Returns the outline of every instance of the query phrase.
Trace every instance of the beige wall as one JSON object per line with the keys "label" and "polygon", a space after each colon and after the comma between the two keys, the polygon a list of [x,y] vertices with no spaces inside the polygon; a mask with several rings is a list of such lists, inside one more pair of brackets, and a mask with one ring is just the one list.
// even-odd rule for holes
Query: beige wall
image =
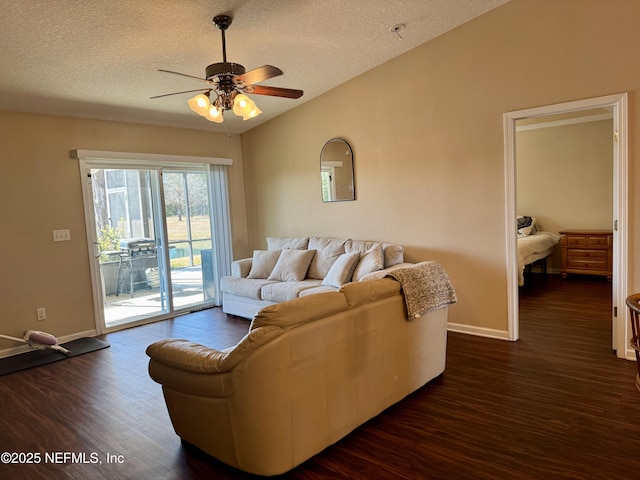
{"label": "beige wall", "polygon": [[[247,239],[242,160],[239,137],[190,130],[23,114],[0,113],[0,159],[2,170],[0,177],[0,248],[2,255],[0,281],[0,316],[3,334],[19,336],[27,329],[39,329],[63,336],[95,329],[82,196],[78,161],[70,158],[70,149],[85,149],[233,158],[235,164],[229,168],[229,180],[234,248],[240,251],[247,250]],[[52,229],[67,229],[71,230],[71,241],[53,243]],[[43,322],[36,322],[36,309],[40,307],[46,307],[47,319]],[[1,341],[0,350],[14,346],[9,342]]]}
{"label": "beige wall", "polygon": [[[242,136],[251,248],[263,247],[266,235],[330,235],[398,242],[406,246],[408,260],[436,259],[446,267],[457,290],[459,301],[450,311],[450,322],[501,331],[507,330],[507,282],[505,270],[503,112],[629,91],[629,157],[632,186],[638,182],[638,130],[633,126],[639,113],[640,62],[636,52],[640,39],[640,4],[635,0],[582,0],[515,0],[357,78]],[[354,147],[357,201],[322,205],[318,193],[318,156],[324,142],[333,137],[344,137]],[[634,234],[640,221],[632,215],[630,234],[630,266],[640,242]],[[630,288],[640,288],[639,267],[633,267]],[[631,187],[630,212],[638,211],[638,200]]]}
{"label": "beige wall", "polygon": [[[533,216],[544,230],[554,232],[570,229],[611,229],[613,219],[613,121],[609,119],[582,123],[574,123],[551,127],[530,129],[518,132],[516,136],[517,209],[520,214]],[[558,271],[561,265],[560,249],[558,245],[549,266]]]}

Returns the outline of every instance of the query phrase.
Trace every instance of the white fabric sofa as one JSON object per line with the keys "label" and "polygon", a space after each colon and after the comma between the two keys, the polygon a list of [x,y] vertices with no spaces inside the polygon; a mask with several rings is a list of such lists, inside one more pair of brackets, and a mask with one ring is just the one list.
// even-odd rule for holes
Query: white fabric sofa
{"label": "white fabric sofa", "polygon": [[267,250],[255,250],[252,257],[234,261],[232,265],[232,275],[221,278],[222,305],[225,313],[252,319],[262,307],[312,294],[336,291],[343,285],[352,281],[359,281],[382,277],[387,270],[409,265],[404,263],[404,248],[396,244],[373,241],[363,241],[346,238],[300,237],[275,238],[270,236],[267,240]]}
{"label": "white fabric sofa", "polygon": [[[337,441],[359,426],[443,372],[445,368],[448,308],[446,304],[419,317],[407,319],[405,297],[398,281],[389,278],[362,282],[353,282],[343,286],[339,291],[306,296],[263,308],[252,321],[247,334],[236,346],[220,351],[187,340],[173,339],[159,341],[148,347],[150,377],[161,385],[173,427],[182,439],[225,463],[247,472],[262,475],[276,475],[288,471]],[[456,300],[452,297],[445,304]]]}

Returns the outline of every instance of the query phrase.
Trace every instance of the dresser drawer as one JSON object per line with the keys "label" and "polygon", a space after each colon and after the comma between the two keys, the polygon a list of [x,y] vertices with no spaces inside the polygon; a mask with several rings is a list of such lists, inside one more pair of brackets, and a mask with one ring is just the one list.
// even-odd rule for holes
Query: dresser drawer
{"label": "dresser drawer", "polygon": [[569,247],[577,247],[586,246],[587,244],[587,237],[584,235],[566,235],[565,238],[566,245]]}
{"label": "dresser drawer", "polygon": [[601,258],[606,260],[608,256],[608,253],[606,249],[596,250],[583,249],[573,248],[567,248],[567,258],[571,259],[575,257],[582,258]]}
{"label": "dresser drawer", "polygon": [[567,247],[579,247],[602,248],[607,249],[611,244],[611,236],[607,235],[566,235],[566,243]]}
{"label": "dresser drawer", "polygon": [[591,270],[604,271],[608,270],[607,265],[607,258],[596,258],[574,257],[567,257],[566,267],[567,269],[584,270]]}
{"label": "dresser drawer", "polygon": [[597,247],[608,248],[612,246],[612,235],[606,235],[594,236],[590,235],[586,237],[586,245],[590,247]]}

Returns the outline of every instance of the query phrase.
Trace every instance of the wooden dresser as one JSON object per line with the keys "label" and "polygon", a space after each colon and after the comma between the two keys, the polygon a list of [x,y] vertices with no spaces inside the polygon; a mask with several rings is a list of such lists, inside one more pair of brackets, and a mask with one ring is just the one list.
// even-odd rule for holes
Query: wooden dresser
{"label": "wooden dresser", "polygon": [[561,238],[560,242],[562,255],[562,261],[561,272],[562,278],[566,278],[568,274],[585,274],[606,276],[610,282],[612,275],[613,232],[609,230],[566,230],[560,232]]}

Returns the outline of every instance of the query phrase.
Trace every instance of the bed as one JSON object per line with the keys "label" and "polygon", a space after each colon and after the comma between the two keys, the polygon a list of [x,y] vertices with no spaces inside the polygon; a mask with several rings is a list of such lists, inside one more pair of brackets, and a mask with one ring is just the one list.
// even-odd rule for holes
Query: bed
{"label": "bed", "polygon": [[517,241],[518,259],[518,286],[524,286],[524,271],[526,266],[545,258],[551,254],[555,245],[559,243],[560,239],[560,235],[554,233],[541,230],[534,217],[522,216],[518,216],[518,237]]}

